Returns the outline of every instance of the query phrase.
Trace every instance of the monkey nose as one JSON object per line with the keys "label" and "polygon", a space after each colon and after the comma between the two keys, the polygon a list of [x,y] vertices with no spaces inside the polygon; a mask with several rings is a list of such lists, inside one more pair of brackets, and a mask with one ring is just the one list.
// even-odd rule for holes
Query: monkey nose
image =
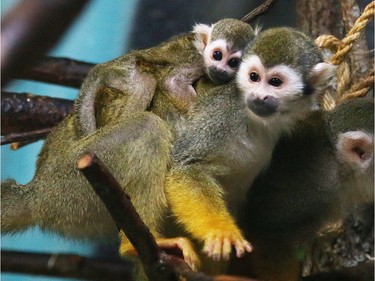
{"label": "monkey nose", "polygon": [[226,71],[216,67],[217,66],[210,66],[208,69],[208,75],[210,79],[216,83],[220,83],[220,84],[228,82],[231,80],[232,76]]}
{"label": "monkey nose", "polygon": [[267,117],[273,114],[277,111],[279,104],[279,103],[278,99],[272,96],[266,96],[262,98],[257,98],[252,100],[248,99],[247,104],[250,110],[257,115],[261,117]]}

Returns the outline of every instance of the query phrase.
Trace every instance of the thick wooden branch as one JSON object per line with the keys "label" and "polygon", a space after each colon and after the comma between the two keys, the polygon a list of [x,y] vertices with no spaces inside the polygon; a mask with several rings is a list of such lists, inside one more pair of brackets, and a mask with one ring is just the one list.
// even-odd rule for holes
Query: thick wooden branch
{"label": "thick wooden branch", "polygon": [[19,93],[19,94],[7,92],[2,92],[1,99],[1,123],[2,135],[17,133],[26,132],[53,127],[69,114],[73,111],[73,101],[71,100],[41,96],[37,96],[25,93]]}
{"label": "thick wooden branch", "polygon": [[43,275],[59,277],[79,278],[80,279],[104,281],[111,280],[127,280],[132,281],[131,273],[132,269],[130,264],[117,260],[92,259],[76,255],[64,254],[52,254],[30,253],[3,250],[1,253],[1,269],[3,272],[24,273],[24,274]]}
{"label": "thick wooden branch", "polygon": [[84,7],[88,0],[69,0],[59,1],[37,0],[23,0],[12,10],[4,17],[1,23],[1,70],[2,74],[1,81],[4,86],[13,76],[29,66],[35,61],[41,58],[57,41],[66,29]]}
{"label": "thick wooden branch", "polygon": [[77,88],[80,88],[81,85],[88,72],[96,65],[94,64],[75,60],[67,58],[46,57],[36,62],[33,66],[32,66],[21,73],[16,73],[13,79],[23,79],[49,83]]}

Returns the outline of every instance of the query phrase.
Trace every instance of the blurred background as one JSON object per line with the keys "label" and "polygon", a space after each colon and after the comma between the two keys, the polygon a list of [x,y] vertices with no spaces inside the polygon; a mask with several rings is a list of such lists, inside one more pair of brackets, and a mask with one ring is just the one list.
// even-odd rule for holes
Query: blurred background
{"label": "blurred background", "polygon": [[[94,63],[101,63],[120,56],[132,49],[145,48],[155,45],[173,35],[190,30],[195,23],[212,23],[224,17],[240,18],[262,3],[262,1],[248,0],[165,0],[161,1],[147,0],[93,0],[88,2],[83,11],[69,27],[48,55],[69,58]],[[32,229],[24,233],[1,237],[1,249],[57,253],[72,253],[90,256],[95,256],[98,250],[87,243],[66,240],[61,237],[42,232],[37,229]],[[1,146],[1,179],[12,178],[23,184],[31,180],[33,176],[37,156],[44,141],[39,141],[15,151],[10,150],[9,145]],[[40,95],[71,99],[75,99],[78,93],[77,89],[35,82],[14,80],[3,89],[12,92],[25,92]],[[259,19],[259,24],[264,28],[275,26],[297,26],[295,1],[276,1],[271,10]],[[47,278],[7,274],[3,273],[1,277],[2,281],[51,280],[68,280],[46,277]],[[21,1],[15,0],[1,0],[1,12],[2,18],[13,10],[11,9]],[[373,48],[373,27],[368,33],[368,41],[372,50]],[[362,8],[369,1],[359,1]]]}

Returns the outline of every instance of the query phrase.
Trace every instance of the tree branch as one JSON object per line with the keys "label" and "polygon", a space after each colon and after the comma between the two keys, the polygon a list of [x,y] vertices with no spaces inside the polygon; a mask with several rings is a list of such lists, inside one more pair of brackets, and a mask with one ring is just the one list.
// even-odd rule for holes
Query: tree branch
{"label": "tree branch", "polygon": [[31,80],[49,83],[76,88],[80,88],[81,84],[88,73],[96,64],[79,61],[67,58],[49,57],[45,57],[38,61],[32,66],[28,68],[22,73],[16,73],[13,79],[22,79]]}
{"label": "tree branch", "polygon": [[105,281],[106,280],[133,280],[131,276],[132,268],[130,264],[117,260],[91,259],[77,255],[63,254],[52,254],[30,253],[3,250],[1,253],[1,268],[3,272],[26,273],[24,274],[43,275],[61,277],[66,277],[84,279]]}
{"label": "tree branch", "polygon": [[52,128],[46,128],[38,130],[21,133],[16,133],[5,135],[5,136],[1,138],[1,145],[18,142],[33,142],[44,138],[50,133],[51,129]]}
{"label": "tree branch", "polygon": [[254,9],[249,13],[242,18],[241,20],[245,22],[249,23],[255,19],[255,18],[263,13],[267,10],[268,10],[274,1],[275,0],[265,0],[262,4]]}
{"label": "tree branch", "polygon": [[66,29],[83,8],[89,0],[72,0],[56,1],[34,0],[23,0],[12,10],[6,15],[2,21],[1,34],[1,70],[2,74],[1,81],[4,86],[15,74],[20,72],[37,60],[55,44]]}
{"label": "tree branch", "polygon": [[19,94],[7,92],[2,92],[1,107],[1,123],[2,135],[33,131],[52,127],[59,123],[61,120],[73,111],[73,101],[71,100],[41,96],[37,96],[25,93],[19,93]]}

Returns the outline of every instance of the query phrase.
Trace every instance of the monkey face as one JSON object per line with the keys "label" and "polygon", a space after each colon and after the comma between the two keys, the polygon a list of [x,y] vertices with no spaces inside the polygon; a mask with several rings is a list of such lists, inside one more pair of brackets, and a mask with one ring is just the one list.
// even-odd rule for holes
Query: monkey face
{"label": "monkey face", "polygon": [[232,50],[232,44],[223,39],[219,39],[209,43],[205,48],[203,54],[205,64],[206,72],[211,80],[217,83],[225,83],[234,78],[236,72],[240,63],[242,52],[237,50]]}
{"label": "monkey face", "polygon": [[[263,64],[260,58],[256,55],[251,55],[242,61],[237,77],[237,83],[244,97],[246,104],[252,113],[260,117],[265,117],[278,116],[284,113],[289,113],[294,110],[300,110],[302,105],[307,110],[311,109],[311,100],[303,95],[304,83],[301,75],[295,70],[289,66],[285,65],[278,65],[268,68]],[[310,107],[307,109],[306,106]]]}

